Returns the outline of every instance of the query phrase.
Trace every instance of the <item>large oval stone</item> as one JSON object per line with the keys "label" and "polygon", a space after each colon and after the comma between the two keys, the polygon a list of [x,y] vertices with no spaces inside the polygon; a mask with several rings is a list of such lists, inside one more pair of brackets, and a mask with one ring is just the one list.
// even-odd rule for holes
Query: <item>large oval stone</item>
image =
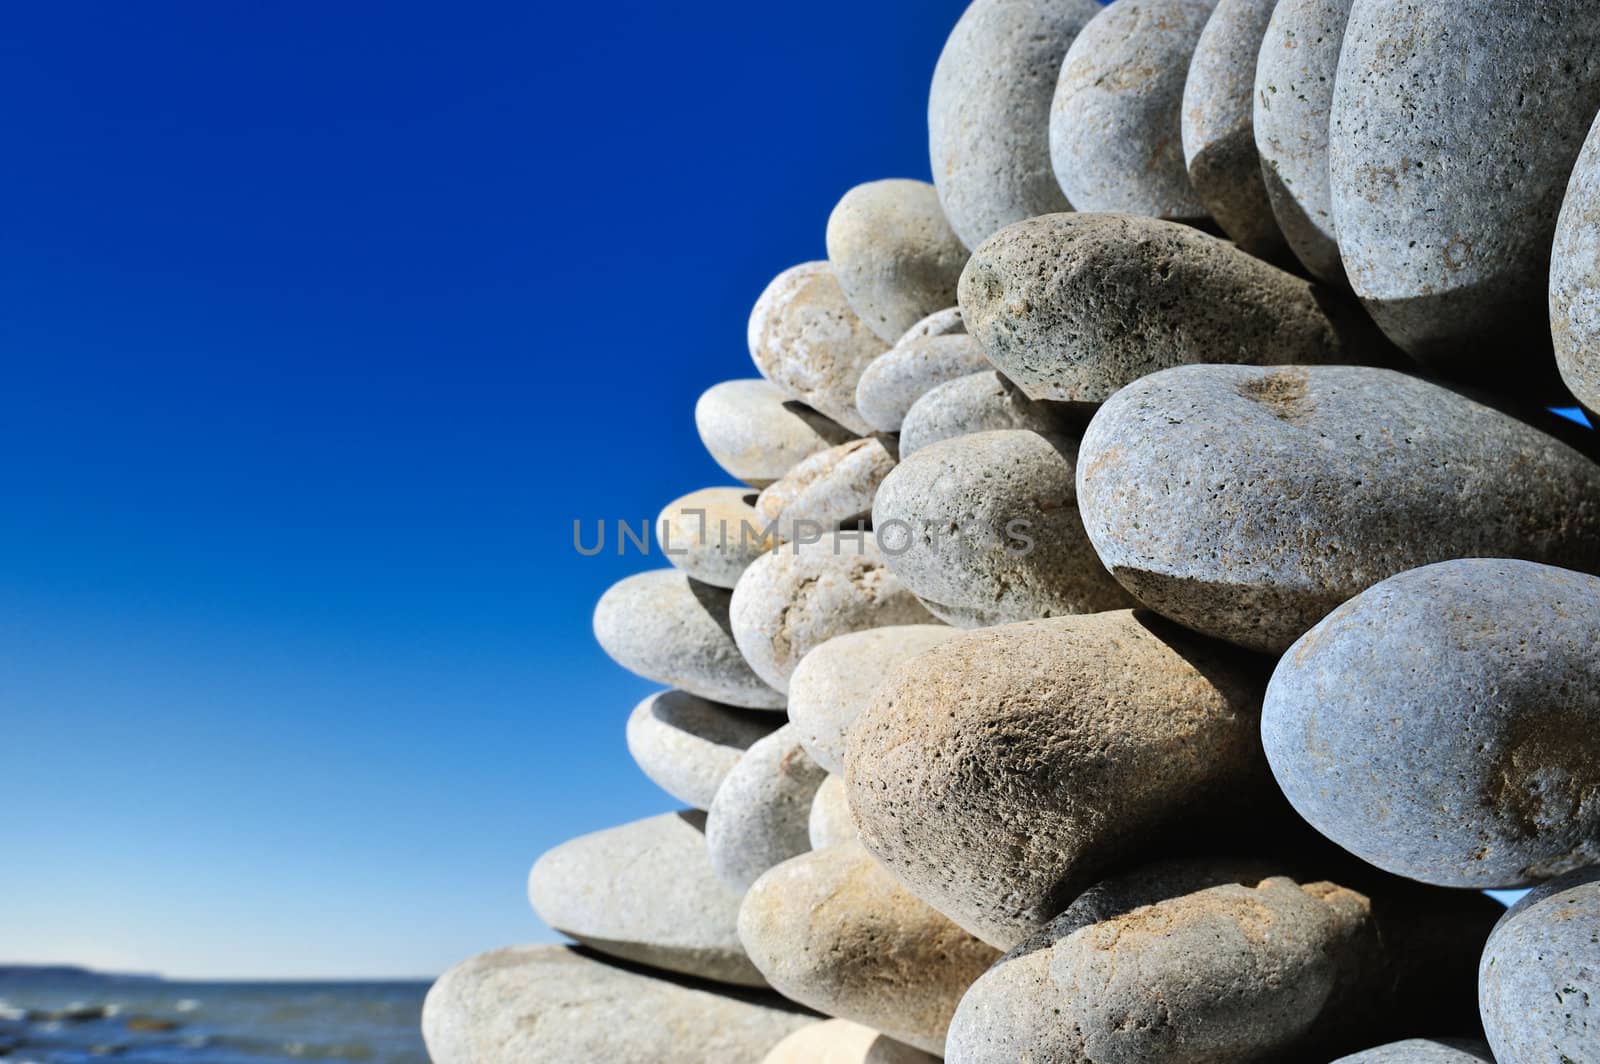
{"label": "large oval stone", "polygon": [[709,701],[681,691],[664,691],[647,697],[632,710],[626,728],[627,749],[646,776],[679,801],[698,809],[708,809],[720,784],[750,745],[774,731],[783,721],[778,714],[745,710]]}
{"label": "large oval stone", "polygon": [[695,422],[702,441],[708,452],[727,473],[752,487],[763,488],[777,480],[805,458],[854,438],[855,434],[804,404],[790,399],[781,389],[766,380],[734,380],[713,386],[700,396],[695,409]]}
{"label": "large oval stone", "polygon": [[762,375],[790,397],[827,416],[851,432],[864,434],[871,430],[855,407],[855,387],[866,366],[885,350],[885,344],[853,310],[834,268],[827,262],[807,262],[785,271],[772,281],[755,304],[748,325],[748,344],[751,356]]}
{"label": "large oval stone", "polygon": [[1383,578],[1432,562],[1463,557],[1517,557],[1584,570],[1600,567],[1600,468],[1573,448],[1524,422],[1424,380],[1385,370],[1344,366],[1269,369],[1207,365],[1167,370],[1133,383],[1104,405],[1090,424],[1079,453],[1079,504],[1088,533],[1108,569],[1143,603],[1190,627],[1264,652],[1279,653],[1337,606]]}
{"label": "large oval stone", "polygon": [[1549,304],[1556,359],[1563,381],[1582,404],[1592,411],[1600,411],[1600,120],[1596,120],[1570,178],[1556,230],[1550,278]]}
{"label": "large oval stone", "polygon": [[827,774],[803,750],[792,725],[787,725],[751,745],[722,783],[707,815],[706,834],[711,864],[721,880],[738,891],[745,890],[769,868],[810,849],[810,814],[813,801]]}

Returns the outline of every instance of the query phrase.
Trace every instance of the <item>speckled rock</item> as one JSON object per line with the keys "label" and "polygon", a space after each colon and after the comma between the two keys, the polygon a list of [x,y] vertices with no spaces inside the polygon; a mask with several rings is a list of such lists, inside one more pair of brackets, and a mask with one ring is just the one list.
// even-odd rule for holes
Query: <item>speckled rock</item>
{"label": "speckled rock", "polygon": [[790,679],[789,719],[798,730],[800,741],[813,758],[831,773],[843,773],[847,731],[872,698],[877,688],[898,665],[959,634],[959,629],[937,624],[880,627],[842,635],[821,644],[803,658]]}
{"label": "speckled rock", "polygon": [[992,367],[976,340],[963,332],[928,336],[912,336],[898,344],[870,365],[858,383],[857,403],[864,416],[881,432],[899,432],[906,416],[915,403],[936,386]]}
{"label": "speckled rock", "polygon": [[960,627],[978,627],[1066,614],[1099,612],[1135,604],[1100,563],[1077,514],[1075,476],[1077,444],[1074,438],[1016,430],[978,433],[936,443],[919,451],[891,473],[878,493],[872,519],[889,569],[938,617]]}
{"label": "speckled rock", "polygon": [[765,488],[807,457],[854,438],[853,433],[809,407],[788,398],[783,391],[768,381],[752,379],[725,382],[708,389],[697,402],[694,419],[703,444],[720,466],[732,476],[755,488]]}
{"label": "speckled rock", "polygon": [[789,1034],[815,1022],[815,1018],[774,994],[717,987],[597,959],[567,946],[517,946],[480,955],[451,968],[431,987],[423,1009],[422,1028],[430,1058],[437,1064],[562,1064],[573,1061],[648,1061],[652,1064],[739,1064],[758,1059]]}
{"label": "speckled rock", "polygon": [[1369,357],[1382,343],[1358,308],[1323,302],[1311,284],[1197,230],[1159,220],[1122,215],[1061,214],[1033,219],[1002,231],[975,252],[963,276],[959,294],[966,324],[995,366],[1032,398],[1090,404],[1102,402],[1124,385],[1163,368],[1192,363],[1267,364],[1354,362]]}
{"label": "speckled rock", "polygon": [[698,809],[708,809],[720,784],[750,745],[779,727],[783,719],[776,714],[750,711],[715,703],[681,691],[663,691],[643,699],[632,712],[626,725],[626,741],[630,753],[645,775],[676,799]]}
{"label": "speckled rock", "polygon": [[1506,913],[1488,940],[1479,970],[1481,1015],[1495,1059],[1501,1064],[1541,1064],[1552,1061],[1592,1064],[1600,1060],[1600,867],[1569,874],[1538,888]]}
{"label": "speckled rock", "polygon": [[911,327],[896,342],[897,346],[916,340],[946,335],[961,334],[966,331],[963,318],[959,306],[950,306],[933,313]]}
{"label": "speckled rock", "polygon": [[794,669],[806,654],[829,639],[851,632],[892,625],[932,623],[933,617],[888,569],[872,532],[828,535],[816,541],[782,546],[750,565],[734,592],[729,613],[733,635],[748,664],[768,683],[786,692]]}
{"label": "speckled rock", "polygon": [[1524,886],[1600,860],[1600,578],[1523,561],[1471,559],[1429,565],[1384,580],[1340,607],[1295,643],[1277,666],[1265,701],[1262,734],[1270,764],[1285,795],[1307,821],[1342,847],[1385,871],[1441,886],[1493,888]]}
{"label": "speckled rock", "polygon": [[789,1036],[769,1053],[761,1064],[937,1064],[938,1058],[892,1039],[871,1028],[845,1020],[829,1020],[804,1028]]}
{"label": "speckled rock", "polygon": [[946,216],[967,247],[975,247],[1000,228],[1029,216],[1070,209],[1052,172],[1048,134],[1051,105],[1063,59],[1076,34],[1101,10],[1095,0],[974,0],[957,24],[938,59],[930,92],[928,120],[932,172]]}
{"label": "speckled rock", "polygon": [[785,271],[772,281],[759,298],[748,322],[748,344],[751,356],[762,375],[790,397],[814,409],[850,431],[863,434],[870,430],[855,407],[855,385],[866,366],[885,350],[885,344],[854,311],[832,266],[827,262],[807,262]]}
{"label": "speckled rock", "polygon": [[1278,0],[1256,62],[1253,125],[1266,191],[1278,225],[1292,251],[1314,276],[1341,289],[1347,285],[1335,230],[1328,173],[1329,125],[1337,69],[1346,23],[1353,0]]}
{"label": "speckled rock", "polygon": [[792,541],[853,524],[870,513],[872,501],[881,483],[898,461],[893,439],[868,438],[852,441],[810,457],[762,492],[755,506],[762,521],[776,528],[779,536]]}
{"label": "speckled rock", "polygon": [[889,677],[851,729],[845,764],[849,803],[864,845],[917,894],[985,941],[1008,950],[1054,917],[1113,861],[1131,857],[1161,829],[1203,818],[1225,818],[1234,802],[1255,802],[1258,817],[1273,789],[1259,746],[1260,663],[1144,612],[1119,611],[1035,621],[964,633],[904,664]]}
{"label": "speckled rock", "polygon": [[1334,214],[1344,264],[1353,288],[1390,339],[1425,364],[1445,372],[1504,371],[1529,365],[1529,341],[1543,335],[1552,242],[1563,193],[1600,100],[1600,5],[1581,0],[1354,0],[1345,35],[1331,113],[1329,166]]}
{"label": "speckled rock", "polygon": [[1449,1039],[1411,1039],[1377,1047],[1339,1058],[1334,1064],[1472,1064],[1478,1062],[1496,1064],[1488,1046],[1480,1041]]}
{"label": "speckled rock", "polygon": [[777,537],[767,534],[766,525],[753,505],[757,495],[748,488],[707,488],[679,497],[662,510],[655,523],[656,541],[663,555],[676,567],[698,581],[727,589],[734,587],[740,574],[753,560],[777,545]]}
{"label": "speckled rock", "polygon": [[816,792],[827,775],[801,748],[794,728],[787,725],[753,744],[723,782],[707,815],[706,838],[712,866],[723,881],[742,892],[771,867],[808,850],[810,811]]}
{"label": "speckled rock", "polygon": [[1029,399],[1020,389],[998,372],[989,370],[959,378],[934,387],[917,400],[903,420],[899,440],[899,450],[902,458],[938,441],[979,432],[1014,429],[1050,434],[1071,430],[1072,421],[1061,408]]}
{"label": "speckled rock", "polygon": [[801,855],[768,871],[748,892],[739,914],[739,934],[753,960],[774,987],[788,997],[830,1015],[862,1023],[920,1049],[942,1055],[948,1022],[966,988],[996,960],[999,953],[964,931],[913,895],[857,843],[847,843]]}
{"label": "speckled rock", "polygon": [[785,699],[753,673],[734,641],[728,617],[732,592],[696,581],[675,570],[665,569],[636,574],[614,584],[599,600],[593,618],[594,633],[602,648],[622,667],[644,677],[714,701],[747,708],[782,709]]}
{"label": "speckled rock", "polygon": [[1391,371],[1354,367],[1265,368],[1193,366],[1164,371],[1130,385],[1104,405],[1091,423],[1080,449],[1078,495],[1084,522],[1103,562],[1141,602],[1196,630],[1277,655],[1342,602],[1387,576],[1449,558],[1511,556],[1584,570],[1600,568],[1600,467],[1550,435],[1452,391]]}
{"label": "speckled rock", "polygon": [[1570,179],[1556,229],[1550,279],[1549,306],[1557,362],[1563,380],[1580,402],[1592,411],[1600,411],[1600,121],[1595,122]]}
{"label": "speckled rock", "polygon": [[1276,0],[1218,0],[1195,49],[1182,95],[1182,142],[1190,183],[1217,224],[1241,249],[1263,258],[1278,258],[1285,248],[1267,193],[1253,127],[1255,64]]}
{"label": "speckled rock", "polygon": [[847,192],[831,213],[825,234],[829,260],[847,299],[859,317],[884,343],[896,343],[910,327],[955,302],[955,287],[969,252],[945,218],[936,188],[927,182],[892,178],[859,185]]}
{"label": "speckled rock", "polygon": [[742,894],[726,886],[712,871],[704,834],[705,814],[697,811],[666,814],[578,837],[545,853],[534,865],[528,879],[529,898],[536,913],[551,927],[598,951],[656,968],[743,986],[765,986],[765,982],[745,954],[735,927]]}
{"label": "speckled rock", "polygon": [[817,850],[841,843],[857,841],[857,833],[849,811],[843,777],[830,774],[819,788],[813,800],[808,827],[808,834],[812,849]]}
{"label": "speckled rock", "polygon": [[1178,220],[1205,219],[1206,207],[1190,181],[1185,161],[1181,125],[1184,87],[1192,56],[1216,0],[1120,0],[1098,12],[1079,34],[1064,58],[1050,114],[1049,137],[1054,172],[1069,202],[1079,211],[1119,212]]}

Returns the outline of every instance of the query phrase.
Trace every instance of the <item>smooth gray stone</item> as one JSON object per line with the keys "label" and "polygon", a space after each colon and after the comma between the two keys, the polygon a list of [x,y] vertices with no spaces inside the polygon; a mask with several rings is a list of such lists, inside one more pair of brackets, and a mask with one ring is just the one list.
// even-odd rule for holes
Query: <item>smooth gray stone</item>
{"label": "smooth gray stone", "polygon": [[600,960],[566,946],[544,945],[505,948],[477,956],[452,967],[431,987],[423,1008],[422,1029],[429,1054],[434,1064],[570,1064],[574,1062],[649,1062],[653,1064],[739,1064],[758,1059],[789,1034],[816,1021],[813,1015],[770,993],[726,989]]}
{"label": "smooth gray stone", "polygon": [[1600,468],[1573,448],[1521,421],[1426,381],[1381,369],[1337,366],[1272,369],[1208,365],[1165,370],[1130,385],[1105,404],[1091,422],[1080,449],[1078,499],[1085,526],[1103,562],[1139,601],[1192,628],[1266,653],[1280,653],[1337,606],[1385,577],[1437,561],[1461,557],[1519,557],[1581,570],[1600,569]]}
{"label": "smooth gray stone", "polygon": [[1127,213],[1176,220],[1201,220],[1207,216],[1206,206],[1188,177],[1181,129],[1184,87],[1195,49],[1216,0],[1120,0],[1097,13],[1078,35],[1064,58],[1051,110],[1049,132],[1053,169],[1068,201],[1079,211]]}
{"label": "smooth gray stone", "polygon": [[898,665],[959,634],[959,629],[940,624],[884,626],[841,635],[820,644],[803,658],[790,679],[789,718],[799,732],[800,742],[818,763],[832,773],[843,773],[848,728],[866,707],[879,686]]}
{"label": "smooth gray stone", "polygon": [[1592,411],[1600,411],[1600,120],[1596,120],[1570,179],[1556,229],[1550,280],[1549,302],[1556,359],[1562,378],[1579,401]]}
{"label": "smooth gray stone", "polygon": [[595,637],[607,654],[622,667],[655,682],[675,687],[703,698],[745,708],[783,709],[785,696],[768,685],[749,667],[734,640],[729,615],[732,592],[695,581],[677,570],[663,569],[632,575],[609,588],[596,606],[593,621]]}
{"label": "smooth gray stone", "polygon": [[849,811],[843,777],[830,774],[819,788],[814,798],[808,823],[808,832],[811,848],[817,850],[841,843],[857,841],[857,834]]}
{"label": "smooth gray stone", "polygon": [[1286,248],[1266,190],[1253,124],[1255,78],[1258,55],[1277,0],[1218,0],[1193,54],[1183,92],[1182,143],[1190,182],[1213,219],[1241,249],[1262,258],[1279,259]]}
{"label": "smooth gray stone", "polygon": [[670,563],[697,581],[726,589],[734,588],[741,573],[753,560],[777,545],[777,537],[766,534],[766,524],[754,506],[757,494],[748,488],[707,488],[687,494],[669,503],[655,520],[656,543]]}
{"label": "smooth gray stone", "polygon": [[628,750],[645,775],[673,797],[697,809],[708,809],[720,784],[750,745],[783,724],[778,714],[746,710],[715,703],[681,691],[663,691],[643,699],[631,713],[625,730]]}
{"label": "smooth gray stone", "polygon": [[790,399],[781,389],[766,380],[734,380],[715,385],[700,396],[695,409],[695,422],[703,444],[716,462],[730,475],[755,488],[763,488],[777,480],[805,458],[854,438],[855,434],[802,403]]}
{"label": "smooth gray stone", "polygon": [[1051,104],[1063,58],[1076,35],[1101,9],[1095,0],[974,0],[956,25],[937,62],[929,98],[928,119],[932,174],[949,224],[970,249],[1001,228],[1026,217],[1070,209],[1052,171],[1048,134]]}
{"label": "smooth gray stone", "polygon": [[937,1064],[938,1058],[892,1039],[871,1028],[845,1020],[833,1019],[804,1028],[785,1039],[764,1058],[761,1064]]}
{"label": "smooth gray stone", "polygon": [[911,408],[930,390],[946,382],[992,368],[983,350],[974,338],[962,332],[927,336],[910,336],[872,363],[863,374],[857,389],[857,405],[871,424],[881,432],[898,432]]}
{"label": "smooth gray stone", "polygon": [[926,182],[892,178],[859,185],[847,192],[831,213],[825,234],[829,260],[851,308],[884,343],[895,343],[922,319],[954,304],[956,285],[969,252],[945,219],[936,187]]}
{"label": "smooth gray stone", "polygon": [[1328,166],[1330,116],[1344,31],[1353,0],[1277,0],[1255,67],[1253,128],[1267,194],[1280,229],[1293,252],[1312,275],[1340,289],[1348,287],[1334,224]]}
{"label": "smooth gray stone", "polygon": [[1252,803],[1257,817],[1274,790],[1259,744],[1260,664],[1248,656],[1142,612],[1118,611],[1029,622],[962,633],[904,664],[889,677],[851,729],[846,757],[848,800],[864,845],[915,893],[985,941],[1008,950],[1042,927],[1115,861],[1133,857],[1157,835],[1178,825],[1225,820],[1243,803]]}
{"label": "smooth gray stone", "polygon": [[739,912],[739,934],[754,961],[773,986],[787,997],[834,1016],[862,1023],[926,1052],[943,1055],[947,1024],[964,992],[998,957],[997,951],[970,935],[911,893],[854,841],[803,854],[772,868],[751,887]]}
{"label": "smooth gray stone", "polygon": [[1336,610],[1293,644],[1276,669],[1265,700],[1262,733],[1268,760],[1285,795],[1307,821],[1343,848],[1383,870],[1443,887],[1518,888],[1600,860],[1600,578],[1523,561],[1471,559],[1429,565],[1381,581]]}
{"label": "smooth gray stone", "polygon": [[783,545],[750,565],[734,591],[728,614],[734,639],[750,667],[770,685],[787,692],[792,673],[807,653],[830,639],[850,632],[895,625],[932,623],[933,617],[887,566],[872,532],[828,534],[815,541]]}
{"label": "smooth gray stone", "polygon": [[879,486],[898,461],[894,440],[875,437],[852,441],[810,457],[762,492],[755,506],[764,527],[772,525],[782,539],[792,541],[852,524],[869,514]]}
{"label": "smooth gray stone", "polygon": [[1550,1061],[1592,1064],[1600,1060],[1600,867],[1572,873],[1538,888],[1507,912],[1489,938],[1479,970],[1480,1010],[1490,1045],[1499,1064],[1543,1064]]}
{"label": "smooth gray stone", "polygon": [[791,398],[809,406],[854,433],[865,434],[871,430],[855,408],[855,386],[867,365],[885,350],[885,344],[853,310],[834,268],[827,262],[807,262],[786,270],[771,282],[756,302],[748,322],[747,341],[752,358],[762,375]]}
{"label": "smooth gray stone", "polygon": [[1355,292],[1391,340],[1423,363],[1442,372],[1491,372],[1497,382],[1543,349],[1551,249],[1563,193],[1600,100],[1600,5],[1585,0],[1355,0],[1345,34],[1331,114],[1329,164],[1335,221],[1344,265]]}
{"label": "smooth gray stone", "polygon": [[1411,1039],[1377,1047],[1340,1058],[1333,1064],[1472,1064],[1478,1062],[1496,1064],[1487,1044],[1476,1040],[1438,1039]]}
{"label": "smooth gray stone", "polygon": [[970,628],[1046,617],[1127,608],[1135,603],[1101,564],[1077,514],[1075,477],[1076,439],[1013,430],[966,435],[927,446],[897,467],[884,481],[873,508],[873,523],[889,569],[936,616],[950,624]]}
{"label": "smooth gray stone", "polygon": [[1015,385],[997,371],[987,370],[941,384],[931,389],[916,401],[902,422],[899,440],[899,452],[902,459],[935,442],[978,432],[1012,429],[1029,430],[1045,434],[1059,433],[1071,429],[1070,420],[1060,408],[1030,399]]}
{"label": "smooth gray stone", "polygon": [[656,968],[737,985],[761,987],[767,984],[748,958],[738,936],[736,919],[743,894],[726,886],[712,870],[704,834],[705,813],[695,811],[666,814],[578,837],[543,854],[529,872],[528,891],[533,910],[551,927],[600,952]]}
{"label": "smooth gray stone", "polygon": [[1098,405],[1128,383],[1162,369],[1191,363],[1266,364],[1314,364],[1365,361],[1382,347],[1382,339],[1358,307],[1329,301],[1308,282],[1189,227],[1130,215],[1059,214],[1032,219],[1003,230],[976,250],[962,277],[960,297],[964,320],[992,364],[1033,399]]}
{"label": "smooth gray stone", "polygon": [[811,805],[827,773],[809,757],[799,743],[793,725],[787,725],[753,744],[725,779],[714,800],[707,817],[706,838],[712,866],[723,882],[742,892],[771,867],[810,849],[809,828]]}

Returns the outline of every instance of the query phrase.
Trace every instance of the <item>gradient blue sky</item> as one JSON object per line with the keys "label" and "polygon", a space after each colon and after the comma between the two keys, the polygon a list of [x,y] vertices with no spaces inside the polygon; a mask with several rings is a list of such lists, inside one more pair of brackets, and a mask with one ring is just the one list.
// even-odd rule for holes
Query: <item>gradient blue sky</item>
{"label": "gradient blue sky", "polygon": [[691,4],[105,3],[63,2],[10,10],[0,60],[6,166],[0,170],[0,338],[9,372],[0,427],[0,717],[7,812],[0,822],[0,961],[59,961],[196,976],[428,976],[480,949],[550,936],[526,907],[523,877],[536,854],[570,836],[673,807],[630,763],[623,741],[625,715],[651,687],[611,666],[589,634],[593,600],[642,560],[575,556],[572,518],[646,518],[680,492],[727,481],[701,450],[691,421],[694,397],[714,381],[753,374],[743,339],[748,308],[772,274],[823,252],[823,224],[836,197],[862,179],[926,175],[924,107],[931,67],[963,0],[813,0],[801,9],[712,0]]}

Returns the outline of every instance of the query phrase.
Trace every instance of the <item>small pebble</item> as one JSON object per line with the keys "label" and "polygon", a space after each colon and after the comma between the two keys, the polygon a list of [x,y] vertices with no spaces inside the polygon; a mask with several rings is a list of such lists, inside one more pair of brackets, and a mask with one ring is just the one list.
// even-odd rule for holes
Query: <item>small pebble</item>
{"label": "small pebble", "polygon": [[975,338],[963,332],[922,337],[913,335],[895,346],[869,366],[858,385],[857,402],[864,416],[881,432],[899,432],[906,416],[920,398],[939,385],[992,367]]}
{"label": "small pebble", "polygon": [[938,1058],[892,1039],[871,1028],[845,1020],[828,1020],[802,1029],[785,1039],[764,1058],[761,1064],[937,1064]]}
{"label": "small pebble", "polygon": [[695,410],[695,422],[703,444],[716,462],[733,477],[759,490],[774,482],[805,458],[854,438],[855,434],[807,406],[788,398],[779,388],[765,380],[735,380],[713,386],[700,397]]}
{"label": "small pebble", "polygon": [[708,809],[718,787],[747,747],[780,726],[783,719],[777,714],[741,709],[712,702],[681,691],[664,691],[644,698],[631,713],[625,730],[628,750],[645,775],[674,798],[697,809]]}
{"label": "small pebble", "polygon": [[1012,429],[1029,430],[1048,435],[1072,429],[1072,420],[1062,408],[1029,399],[1020,389],[998,372],[990,370],[962,377],[934,387],[917,400],[903,420],[899,438],[899,454],[903,459],[929,445],[943,440],[979,432]]}
{"label": "small pebble", "polygon": [[809,457],[761,493],[755,508],[766,527],[775,527],[782,539],[796,541],[818,533],[854,525],[871,512],[872,502],[881,483],[898,461],[894,440],[873,437],[853,441]]}
{"label": "small pebble", "polygon": [[849,811],[843,778],[830,774],[818,790],[814,798],[809,820],[808,832],[812,850],[818,850],[840,843],[857,841],[857,834]]}
{"label": "small pebble", "polygon": [[706,837],[712,866],[723,882],[742,892],[771,867],[810,849],[810,811],[816,792],[827,775],[801,748],[793,726],[787,725],[751,745],[721,785],[707,816]]}
{"label": "small pebble", "polygon": [[766,527],[754,505],[756,494],[748,488],[706,488],[678,498],[662,510],[655,523],[656,539],[662,554],[676,567],[695,580],[728,590],[735,586],[739,576],[753,560],[777,545],[778,539],[766,533]]}

